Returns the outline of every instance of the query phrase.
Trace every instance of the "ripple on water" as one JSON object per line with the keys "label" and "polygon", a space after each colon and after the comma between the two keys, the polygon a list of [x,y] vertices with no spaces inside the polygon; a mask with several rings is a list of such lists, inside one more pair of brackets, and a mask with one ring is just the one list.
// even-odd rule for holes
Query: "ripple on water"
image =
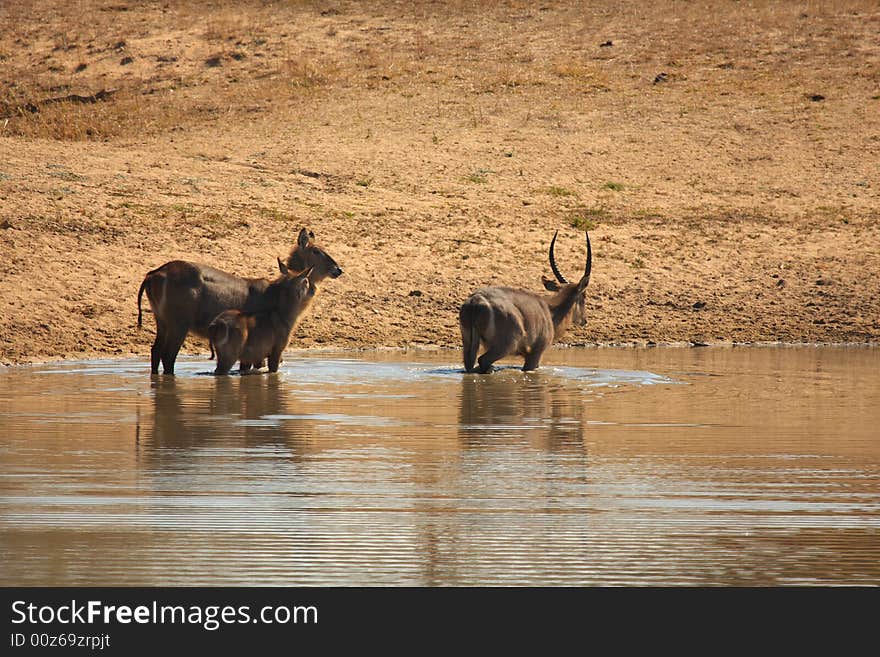
{"label": "ripple on water", "polygon": [[880,358],[877,351],[799,350],[700,350],[563,350],[535,373],[505,364],[490,376],[466,374],[449,354],[353,357],[290,355],[277,376],[212,377],[205,358],[181,358],[177,377],[149,377],[144,361],[95,361],[13,369],[0,372],[0,550],[13,557],[0,564],[1,584],[284,584],[300,585],[417,584],[880,584],[880,447],[870,429],[880,422]]}

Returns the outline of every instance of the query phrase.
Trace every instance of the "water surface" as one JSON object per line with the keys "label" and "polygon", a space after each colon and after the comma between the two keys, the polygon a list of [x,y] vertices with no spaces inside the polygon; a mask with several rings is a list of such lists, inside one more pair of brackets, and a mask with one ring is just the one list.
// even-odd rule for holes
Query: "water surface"
{"label": "water surface", "polygon": [[146,361],[92,361],[0,370],[0,585],[671,585],[880,584],[880,349],[807,348],[616,349],[553,350],[541,370],[526,374],[510,366],[487,376],[463,374],[456,353],[289,355],[278,375],[212,377],[208,360],[183,359],[176,377],[150,377]]}

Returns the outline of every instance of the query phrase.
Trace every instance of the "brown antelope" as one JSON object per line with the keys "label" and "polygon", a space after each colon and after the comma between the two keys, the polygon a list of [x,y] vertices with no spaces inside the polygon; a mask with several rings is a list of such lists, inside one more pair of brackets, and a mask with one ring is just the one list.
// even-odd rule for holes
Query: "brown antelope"
{"label": "brown antelope", "polygon": [[[510,354],[521,355],[525,359],[523,370],[529,371],[537,368],[543,353],[552,343],[559,340],[572,322],[582,325],[586,323],[584,308],[586,288],[590,279],[592,256],[589,235],[586,233],[587,253],[585,272],[578,283],[570,283],[561,275],[555,261],[554,248],[558,230],[550,244],[549,256],[550,266],[557,280],[543,277],[544,287],[555,294],[545,297],[528,291],[504,287],[490,287],[479,290],[469,297],[461,307],[459,315],[463,346],[463,356],[465,372],[490,373],[494,362]],[[478,358],[479,368],[474,368],[478,350],[482,343],[486,351]]]}
{"label": "brown antelope", "polygon": [[[145,291],[156,321],[156,336],[151,349],[151,372],[157,375],[160,361],[165,374],[173,374],[176,357],[188,333],[192,331],[204,337],[212,320],[225,310],[237,309],[243,312],[258,312],[269,307],[266,291],[271,281],[264,278],[242,278],[209,266],[177,260],[167,263],[147,273],[140,287],[138,298],[138,328],[142,325],[141,299]],[[297,244],[288,257],[286,267],[296,271],[310,270],[309,282],[313,291],[325,278],[336,278],[343,273],[333,258],[313,242],[314,234],[303,228],[299,234]]]}
{"label": "brown antelope", "polygon": [[313,299],[314,288],[309,281],[311,269],[297,273],[290,271],[279,257],[278,264],[281,276],[269,284],[265,292],[266,298],[271,300],[269,309],[253,313],[246,313],[236,309],[224,311],[211,322],[207,330],[212,352],[216,351],[217,363],[215,374],[227,374],[236,361],[240,361],[240,371],[243,375],[255,367],[260,367],[264,359],[268,359],[269,372],[277,372],[283,351],[287,346],[297,321]]}

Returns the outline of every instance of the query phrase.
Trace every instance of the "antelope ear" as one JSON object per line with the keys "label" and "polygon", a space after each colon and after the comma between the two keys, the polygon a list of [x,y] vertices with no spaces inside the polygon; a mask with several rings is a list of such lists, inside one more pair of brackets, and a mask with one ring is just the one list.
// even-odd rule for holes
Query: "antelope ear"
{"label": "antelope ear", "polygon": [[288,268],[281,259],[280,257],[277,257],[277,259],[279,270],[282,275],[286,275],[290,273]]}
{"label": "antelope ear", "polygon": [[557,292],[561,289],[561,285],[555,280],[542,275],[542,282],[546,290],[553,292]]}
{"label": "antelope ear", "polygon": [[308,244],[312,236],[306,228],[302,228],[299,234],[298,239],[298,246],[305,248]]}

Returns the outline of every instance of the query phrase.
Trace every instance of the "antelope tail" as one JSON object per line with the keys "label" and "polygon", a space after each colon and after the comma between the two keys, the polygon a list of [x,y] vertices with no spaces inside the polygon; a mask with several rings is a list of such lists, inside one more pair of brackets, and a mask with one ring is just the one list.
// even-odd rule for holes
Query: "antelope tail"
{"label": "antelope tail", "polygon": [[140,287],[138,295],[138,320],[137,324],[138,328],[142,328],[142,295],[146,292],[152,311],[155,315],[157,311],[157,303],[160,310],[165,293],[164,285],[157,299],[156,292],[152,285],[154,277],[161,277],[166,285],[167,283],[167,277],[161,268],[147,273]]}
{"label": "antelope tail", "polygon": [[481,329],[484,330],[491,321],[491,309],[485,303],[473,302],[468,301],[462,306],[459,315],[463,349],[463,362],[466,373],[474,371],[474,367],[481,342]]}
{"label": "antelope tail", "polygon": [[139,329],[142,328],[142,297],[146,289],[149,279],[149,275],[145,277],[140,287],[137,300],[138,314],[137,325]]}
{"label": "antelope tail", "polygon": [[[208,331],[208,335],[210,350],[210,355],[209,360],[213,360],[217,356],[215,345],[221,345],[229,340],[229,326],[224,322],[211,323]],[[219,335],[221,326],[225,330],[225,334],[223,338],[219,340]]]}

